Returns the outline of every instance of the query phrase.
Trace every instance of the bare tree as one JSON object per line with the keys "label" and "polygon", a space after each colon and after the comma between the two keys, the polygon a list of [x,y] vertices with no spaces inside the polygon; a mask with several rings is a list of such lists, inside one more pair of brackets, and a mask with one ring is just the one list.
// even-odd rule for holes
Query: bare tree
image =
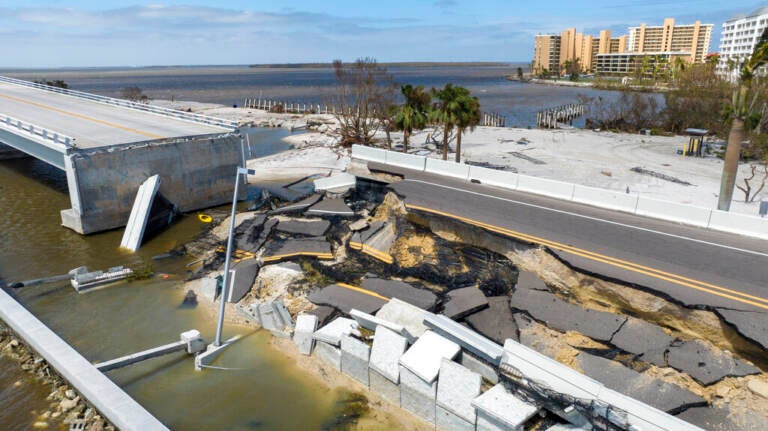
{"label": "bare tree", "polygon": [[[753,202],[757,196],[763,189],[768,179],[768,165],[764,163],[754,163],[750,164],[751,174],[747,177],[742,178],[744,186],[737,184],[735,186],[744,193],[744,202],[747,203]],[[761,174],[760,184],[754,192],[752,191],[753,187],[752,181],[754,180],[759,170]]]}
{"label": "bare tree", "polygon": [[359,144],[370,145],[375,134],[382,125],[382,118],[388,118],[396,90],[392,76],[372,58],[361,58],[350,64],[345,64],[340,60],[334,60],[333,65],[338,85],[336,93],[332,98],[331,104],[336,107],[336,118],[340,123],[341,144],[347,146],[355,143]]}
{"label": "bare tree", "polygon": [[136,86],[129,86],[131,87],[126,87],[121,90],[121,97],[130,101],[135,102],[148,103],[149,97],[145,95],[140,87]]}

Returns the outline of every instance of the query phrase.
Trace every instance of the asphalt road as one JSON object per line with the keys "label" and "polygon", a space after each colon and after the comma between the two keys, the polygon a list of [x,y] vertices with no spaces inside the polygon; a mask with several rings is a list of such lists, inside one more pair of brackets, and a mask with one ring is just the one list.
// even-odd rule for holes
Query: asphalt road
{"label": "asphalt road", "polygon": [[759,312],[768,317],[768,241],[761,240],[627,214],[521,192],[510,191],[424,173],[401,171],[407,174],[404,181],[390,185],[395,192],[404,197],[409,210],[450,217],[510,237],[547,246],[572,265],[585,271],[639,285],[685,305]]}
{"label": "asphalt road", "polygon": [[29,87],[19,86],[7,83],[0,83],[0,113],[76,138],[77,148],[91,148],[166,138],[227,132],[225,128],[191,122],[97,102]]}

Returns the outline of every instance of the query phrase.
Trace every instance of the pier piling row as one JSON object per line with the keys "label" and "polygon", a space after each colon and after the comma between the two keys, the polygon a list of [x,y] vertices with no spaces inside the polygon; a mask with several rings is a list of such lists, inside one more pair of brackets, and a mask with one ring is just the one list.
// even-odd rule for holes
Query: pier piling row
{"label": "pier piling row", "polygon": [[572,124],[573,120],[583,115],[584,113],[584,104],[567,104],[558,107],[546,109],[538,112],[537,115],[537,127],[542,128],[558,128],[558,124]]}

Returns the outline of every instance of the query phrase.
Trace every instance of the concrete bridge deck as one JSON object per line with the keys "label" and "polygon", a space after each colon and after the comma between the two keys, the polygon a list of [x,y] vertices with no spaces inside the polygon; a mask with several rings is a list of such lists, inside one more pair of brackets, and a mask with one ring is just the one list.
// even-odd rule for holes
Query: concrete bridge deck
{"label": "concrete bridge deck", "polygon": [[62,225],[83,234],[118,228],[126,224],[138,187],[150,176],[157,174],[161,180],[160,192],[183,212],[219,205],[230,200],[235,169],[243,164],[243,144],[236,123],[205,116],[38,84],[0,76],[0,143],[42,160],[65,171],[72,208],[61,211]]}
{"label": "concrete bridge deck", "polygon": [[159,139],[230,132],[232,129],[158,115],[151,113],[58,93],[4,82],[0,82],[0,112],[29,123],[41,125],[76,139],[74,146],[83,149]]}

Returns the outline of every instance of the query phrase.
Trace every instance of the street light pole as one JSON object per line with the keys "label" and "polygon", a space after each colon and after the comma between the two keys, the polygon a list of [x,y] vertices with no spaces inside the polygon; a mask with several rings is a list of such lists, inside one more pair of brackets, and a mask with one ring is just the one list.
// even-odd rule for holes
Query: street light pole
{"label": "street light pole", "polygon": [[227,295],[230,282],[230,264],[232,249],[236,209],[239,187],[239,180],[241,175],[255,174],[256,171],[240,167],[237,167],[235,180],[235,184],[229,230],[225,261],[223,286],[220,298],[221,303],[220,306],[216,334],[214,346],[221,346],[221,338],[224,316]]}

